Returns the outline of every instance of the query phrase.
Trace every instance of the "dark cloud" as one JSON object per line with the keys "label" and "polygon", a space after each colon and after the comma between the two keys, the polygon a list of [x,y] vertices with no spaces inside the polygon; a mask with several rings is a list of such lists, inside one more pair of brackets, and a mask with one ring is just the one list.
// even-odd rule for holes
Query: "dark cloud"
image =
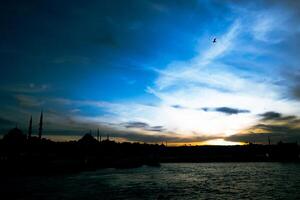
{"label": "dark cloud", "polygon": [[171,105],[171,107],[178,109],[185,109],[186,107],[176,104],[177,105]]}
{"label": "dark cloud", "polygon": [[146,123],[142,122],[129,122],[121,124],[123,125],[127,128],[143,128],[148,127],[150,126]]}
{"label": "dark cloud", "polygon": [[280,113],[272,111],[268,111],[270,112],[266,112],[258,115],[262,117],[262,119],[260,120],[264,121],[268,120],[281,121],[287,121],[291,122],[295,120],[296,120],[297,117],[293,115],[285,116],[284,116]]}
{"label": "dark cloud", "polygon": [[148,131],[154,131],[161,132],[165,130],[166,129],[162,126],[150,126],[149,124],[142,122],[129,122],[125,123],[122,123],[121,125],[127,128],[138,128]]}
{"label": "dark cloud", "polygon": [[280,141],[289,142],[300,142],[300,119],[293,115],[289,115],[285,116],[280,113],[271,111],[258,115],[262,117],[257,125],[255,125],[246,130],[246,133],[242,133],[236,134],[226,138],[226,140],[231,141],[247,142],[264,143],[268,143],[268,137],[270,137],[273,142],[276,143]]}
{"label": "dark cloud", "polygon": [[281,118],[281,114],[277,112],[269,111],[271,112],[262,113],[264,114],[259,114],[259,116],[263,117],[263,120],[268,120],[277,119]]}
{"label": "dark cloud", "polygon": [[[299,142],[300,140],[300,128],[293,128],[288,125],[270,125],[260,124],[253,127],[252,128],[253,130],[248,133],[244,134],[238,134],[227,137],[226,140],[231,141],[245,142],[260,143],[267,143],[268,141],[268,137],[270,138],[273,143],[278,143],[279,141],[290,142]],[[255,128],[259,128],[260,130],[259,132],[255,132]]]}
{"label": "dark cloud", "polygon": [[218,112],[222,112],[228,114],[235,114],[244,113],[248,113],[251,111],[243,109],[238,109],[226,107],[218,107],[220,108],[216,108],[217,113]]}
{"label": "dark cloud", "polygon": [[159,134],[157,135],[148,135],[136,133],[121,133],[119,134],[115,133],[110,135],[112,135],[112,137],[117,137],[124,138],[130,141],[149,142],[160,142],[165,141],[177,143],[185,143],[196,142],[200,142],[212,139],[216,139],[216,137],[185,137],[185,138],[177,136]]}
{"label": "dark cloud", "polygon": [[174,137],[167,135],[160,134],[150,135],[146,135],[141,133],[129,132],[122,132],[114,131],[108,134],[112,137],[122,138],[125,139],[129,141],[148,142],[158,142],[167,141],[172,142],[176,142],[180,139],[178,137]]}
{"label": "dark cloud", "polygon": [[153,131],[156,131],[161,132],[167,130],[162,126],[151,126],[153,127],[149,127],[145,130]]}
{"label": "dark cloud", "polygon": [[228,115],[237,114],[244,113],[248,113],[251,111],[244,109],[239,109],[227,107],[218,107],[214,108],[206,107],[205,108],[201,108],[203,111],[208,112],[220,112]]}

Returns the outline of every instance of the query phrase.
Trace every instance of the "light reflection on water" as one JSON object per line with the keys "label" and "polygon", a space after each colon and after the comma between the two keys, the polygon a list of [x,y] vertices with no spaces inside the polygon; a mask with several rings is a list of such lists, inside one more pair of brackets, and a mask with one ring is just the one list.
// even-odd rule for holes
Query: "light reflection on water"
{"label": "light reflection on water", "polygon": [[1,180],[1,187],[6,194],[13,192],[13,197],[23,199],[184,199],[272,199],[300,199],[300,164],[262,163],[182,163],[178,164],[162,164],[160,168],[150,167],[144,167],[132,169],[104,169],[92,172],[84,172],[79,174],[67,176],[43,177],[17,177]]}

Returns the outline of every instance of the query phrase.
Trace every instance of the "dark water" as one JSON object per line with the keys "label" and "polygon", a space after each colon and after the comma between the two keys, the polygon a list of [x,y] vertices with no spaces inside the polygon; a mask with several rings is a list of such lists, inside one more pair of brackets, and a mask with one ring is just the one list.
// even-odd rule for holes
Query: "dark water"
{"label": "dark water", "polygon": [[123,199],[178,199],[182,200],[187,199],[300,199],[300,164],[262,163],[201,163],[193,164],[185,163],[183,164],[162,164],[160,168],[150,167],[144,167],[132,169],[107,169],[90,172],[86,172],[74,175],[49,177],[18,177],[1,179],[1,196],[8,195],[16,199]]}

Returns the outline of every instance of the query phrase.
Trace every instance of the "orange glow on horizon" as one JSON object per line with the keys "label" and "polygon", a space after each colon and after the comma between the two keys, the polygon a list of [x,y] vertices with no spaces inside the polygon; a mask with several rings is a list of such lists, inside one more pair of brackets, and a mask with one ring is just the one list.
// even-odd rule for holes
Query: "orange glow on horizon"
{"label": "orange glow on horizon", "polygon": [[212,139],[214,140],[209,140],[201,142],[197,142],[181,143],[168,143],[168,146],[204,146],[209,145],[214,146],[212,145],[221,146],[228,146],[241,145],[245,145],[248,143],[241,142],[237,142],[227,141],[223,139]]}
{"label": "orange glow on horizon", "polygon": [[209,140],[202,142],[201,141],[199,145],[212,145],[227,146],[240,145],[244,145],[247,143],[241,142],[237,142],[227,141],[223,139],[212,139],[214,140]]}
{"label": "orange glow on horizon", "polygon": [[[209,145],[224,146],[243,145],[248,144],[244,142],[237,142],[227,141],[223,139],[211,139],[213,140],[208,140],[200,142],[169,142],[168,141],[167,146],[202,146]],[[58,142],[71,141],[77,141],[83,136],[68,136],[50,135],[46,135],[45,138]],[[123,138],[114,137],[110,137],[110,140],[120,143],[125,142],[135,143],[135,142],[143,144],[145,142],[137,141],[129,141]],[[160,145],[162,144],[166,145],[166,143],[156,142],[158,143],[151,143],[151,142],[147,144],[156,144]],[[105,138],[107,137],[103,138],[101,139],[103,140],[107,139]]]}

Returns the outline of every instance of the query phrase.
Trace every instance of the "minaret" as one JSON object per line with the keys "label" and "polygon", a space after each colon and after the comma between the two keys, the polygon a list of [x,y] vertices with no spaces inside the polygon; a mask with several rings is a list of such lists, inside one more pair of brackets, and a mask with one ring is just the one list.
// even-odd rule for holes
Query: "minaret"
{"label": "minaret", "polygon": [[28,132],[28,139],[30,139],[32,134],[32,115],[30,118]]}
{"label": "minaret", "polygon": [[38,136],[40,140],[42,136],[43,124],[43,111],[41,111],[40,119],[39,126],[39,131]]}
{"label": "minaret", "polygon": [[270,146],[271,143],[269,135],[268,138],[268,143]]}
{"label": "minaret", "polygon": [[107,141],[109,141],[109,134],[107,134]]}
{"label": "minaret", "polygon": [[97,141],[99,141],[99,127],[97,130]]}

